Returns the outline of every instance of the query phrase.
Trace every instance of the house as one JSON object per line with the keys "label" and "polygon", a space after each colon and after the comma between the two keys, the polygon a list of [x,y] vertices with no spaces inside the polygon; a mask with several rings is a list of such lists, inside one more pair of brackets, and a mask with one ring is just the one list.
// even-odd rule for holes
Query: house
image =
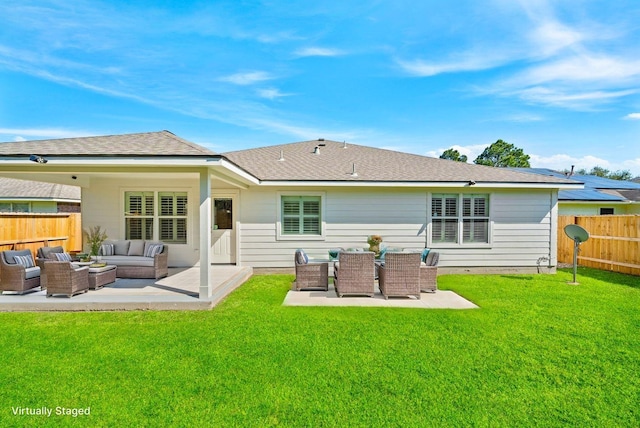
{"label": "house", "polygon": [[200,266],[200,297],[211,296],[208,266],[213,263],[243,265],[258,268],[292,267],[295,248],[305,248],[313,258],[326,258],[331,247],[366,247],[367,235],[380,234],[389,246],[420,249],[426,246],[440,251],[443,271],[514,272],[555,271],[556,262],[558,191],[582,188],[581,184],[564,178],[530,174],[321,139],[218,154],[184,140],[167,131],[146,133],[52,140],[0,143],[0,175],[82,187],[83,228],[101,225],[110,237],[124,239],[160,239],[169,246],[169,266]]}
{"label": "house", "polygon": [[[570,179],[584,183],[584,189],[560,190],[558,195],[559,207],[559,215],[609,215],[640,214],[640,184],[633,181],[616,180],[590,175],[570,174]],[[513,168],[517,171],[562,178],[568,176],[564,173],[544,168]]]}
{"label": "house", "polygon": [[70,212],[80,212],[80,187],[76,186],[65,185],[2,177],[0,177],[0,213],[47,213]]}

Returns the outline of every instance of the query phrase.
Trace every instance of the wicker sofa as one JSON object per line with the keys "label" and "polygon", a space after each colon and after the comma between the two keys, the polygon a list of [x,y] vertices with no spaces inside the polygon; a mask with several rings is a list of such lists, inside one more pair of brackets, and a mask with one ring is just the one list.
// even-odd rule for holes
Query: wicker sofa
{"label": "wicker sofa", "polygon": [[121,278],[148,278],[159,279],[168,275],[168,246],[159,241],[131,240],[106,240],[101,247],[99,257],[101,261],[111,265],[117,265],[117,276]]}

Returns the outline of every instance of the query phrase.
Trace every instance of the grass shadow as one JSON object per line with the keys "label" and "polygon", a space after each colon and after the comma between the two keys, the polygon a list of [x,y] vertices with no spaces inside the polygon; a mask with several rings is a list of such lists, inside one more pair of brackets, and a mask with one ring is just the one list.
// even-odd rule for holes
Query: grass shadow
{"label": "grass shadow", "polygon": [[[633,288],[640,289],[640,277],[628,274],[608,271],[585,267],[578,266],[577,271],[577,280],[581,276],[587,277],[595,280],[627,286]],[[573,273],[573,268],[562,268],[557,270],[559,271]]]}

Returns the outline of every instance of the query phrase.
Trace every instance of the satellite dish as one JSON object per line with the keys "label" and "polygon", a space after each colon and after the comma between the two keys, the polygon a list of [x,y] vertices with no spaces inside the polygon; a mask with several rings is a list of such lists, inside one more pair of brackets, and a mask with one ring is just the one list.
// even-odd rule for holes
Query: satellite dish
{"label": "satellite dish", "polygon": [[589,233],[585,229],[580,226],[575,224],[571,224],[564,227],[565,234],[574,241],[573,269],[573,282],[569,284],[577,285],[576,279],[577,269],[577,255],[579,252],[579,245],[589,239]]}
{"label": "satellite dish", "polygon": [[589,233],[585,229],[580,226],[575,224],[565,226],[564,230],[566,235],[573,240],[581,243],[587,241],[589,238]]}

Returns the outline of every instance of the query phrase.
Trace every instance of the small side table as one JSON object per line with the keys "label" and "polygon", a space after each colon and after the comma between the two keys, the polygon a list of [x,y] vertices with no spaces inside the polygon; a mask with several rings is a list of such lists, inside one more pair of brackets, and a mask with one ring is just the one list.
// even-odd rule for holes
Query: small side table
{"label": "small side table", "polygon": [[103,267],[89,268],[89,288],[93,290],[97,290],[101,288],[105,285],[115,282],[117,270],[117,266],[113,265],[108,265]]}

